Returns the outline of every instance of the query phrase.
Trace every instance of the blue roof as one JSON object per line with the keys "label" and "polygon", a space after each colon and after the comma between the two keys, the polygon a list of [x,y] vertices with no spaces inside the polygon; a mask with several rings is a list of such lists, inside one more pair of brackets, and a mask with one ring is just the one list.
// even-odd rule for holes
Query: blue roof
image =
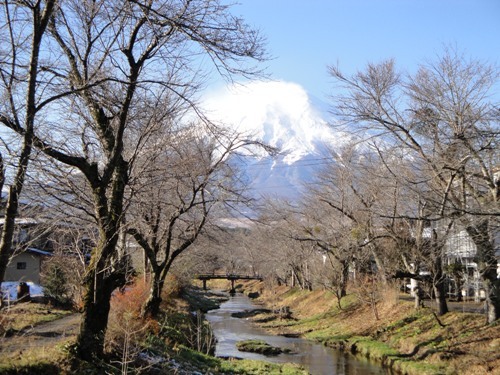
{"label": "blue roof", "polygon": [[41,255],[50,256],[54,255],[51,252],[45,251],[31,247],[29,247],[28,249],[27,247],[27,251]]}

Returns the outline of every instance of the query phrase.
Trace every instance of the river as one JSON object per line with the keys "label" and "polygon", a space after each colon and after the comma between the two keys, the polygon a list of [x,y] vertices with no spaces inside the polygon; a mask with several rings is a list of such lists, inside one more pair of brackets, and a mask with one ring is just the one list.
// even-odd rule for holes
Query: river
{"label": "river", "polygon": [[[389,374],[389,371],[373,364],[359,360],[350,355],[301,338],[292,338],[268,334],[248,320],[231,317],[232,313],[259,308],[244,294],[238,293],[226,302],[222,303],[219,309],[210,311],[205,315],[211,326],[218,341],[217,343],[215,355],[219,357],[231,357],[262,360],[277,363],[296,363],[305,367],[312,375],[350,375]],[[275,356],[266,356],[258,354],[238,351],[236,347],[236,342],[249,339],[257,339],[266,341],[269,345],[290,349],[292,353]]]}

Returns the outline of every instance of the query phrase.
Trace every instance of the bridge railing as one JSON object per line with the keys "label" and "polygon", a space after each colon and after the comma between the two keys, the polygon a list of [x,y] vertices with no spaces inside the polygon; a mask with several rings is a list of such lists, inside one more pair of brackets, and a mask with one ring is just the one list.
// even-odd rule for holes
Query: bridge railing
{"label": "bridge railing", "polygon": [[236,279],[250,279],[261,280],[264,278],[260,275],[245,275],[229,273],[224,274],[218,273],[213,273],[209,274],[197,274],[193,277],[200,280],[205,279],[229,279],[227,280]]}

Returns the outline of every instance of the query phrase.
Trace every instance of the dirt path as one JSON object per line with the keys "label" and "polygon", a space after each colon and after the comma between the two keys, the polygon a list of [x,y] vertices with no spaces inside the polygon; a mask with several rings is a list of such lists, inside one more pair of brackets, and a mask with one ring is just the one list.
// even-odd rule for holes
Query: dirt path
{"label": "dirt path", "polygon": [[[467,313],[471,313],[484,314],[485,312],[485,302],[471,302],[473,301],[455,302],[447,301],[449,311],[454,311]],[[431,299],[425,299],[423,302],[424,306],[432,308],[437,309],[435,300]],[[398,297],[402,300],[411,301],[415,299],[408,295]]]}
{"label": "dirt path", "polygon": [[14,356],[22,353],[26,350],[44,350],[44,348],[52,347],[57,344],[75,336],[78,333],[80,321],[80,314],[72,314],[56,320],[25,329],[9,337],[0,338],[0,360],[2,356]]}

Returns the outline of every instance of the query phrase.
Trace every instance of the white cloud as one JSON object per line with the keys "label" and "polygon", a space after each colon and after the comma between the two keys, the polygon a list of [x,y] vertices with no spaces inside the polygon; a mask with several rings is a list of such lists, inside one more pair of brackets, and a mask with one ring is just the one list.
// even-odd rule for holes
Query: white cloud
{"label": "white cloud", "polygon": [[318,141],[330,143],[335,139],[332,129],[327,126],[327,114],[321,111],[322,105],[313,102],[304,88],[295,83],[279,81],[254,81],[245,85],[237,84],[220,89],[210,93],[206,97],[204,105],[209,110],[209,116],[212,120],[222,122],[242,133],[249,133],[273,146],[279,147],[288,154],[285,161],[291,163],[306,155],[315,153],[315,145]]}

